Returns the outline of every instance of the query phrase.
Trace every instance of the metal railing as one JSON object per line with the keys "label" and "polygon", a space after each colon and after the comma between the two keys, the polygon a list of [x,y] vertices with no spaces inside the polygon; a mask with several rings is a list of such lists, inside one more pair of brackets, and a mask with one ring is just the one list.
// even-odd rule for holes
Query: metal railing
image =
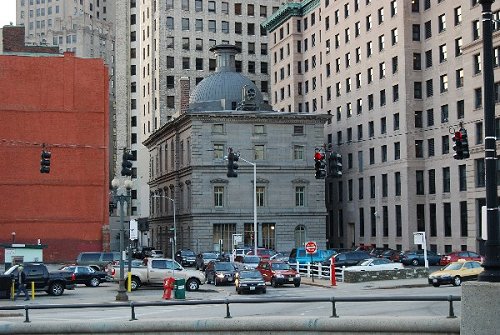
{"label": "metal railing", "polygon": [[[292,265],[298,272],[308,277],[312,277],[322,279],[328,279],[331,281],[330,265],[325,266],[320,263],[316,263],[310,264],[312,263],[299,264],[298,262]],[[335,275],[337,281],[344,281],[344,271],[346,267],[342,266],[343,267],[335,267]]]}
{"label": "metal railing", "polygon": [[371,297],[337,297],[333,296],[329,297],[307,298],[279,298],[267,299],[263,298],[247,299],[220,299],[200,301],[172,301],[150,302],[134,302],[90,304],[48,304],[32,305],[0,306],[0,310],[25,310],[25,323],[31,322],[29,318],[29,310],[35,310],[58,309],[75,309],[98,308],[131,308],[131,316],[130,321],[138,320],[135,312],[138,307],[189,305],[226,305],[226,313],[225,318],[231,318],[230,308],[230,304],[280,303],[298,303],[327,302],[331,303],[332,309],[331,317],[338,318],[336,302],[380,302],[399,301],[397,302],[447,301],[449,305],[447,318],[456,318],[453,305],[453,301],[461,301],[461,297],[450,295],[448,296],[393,296]]}

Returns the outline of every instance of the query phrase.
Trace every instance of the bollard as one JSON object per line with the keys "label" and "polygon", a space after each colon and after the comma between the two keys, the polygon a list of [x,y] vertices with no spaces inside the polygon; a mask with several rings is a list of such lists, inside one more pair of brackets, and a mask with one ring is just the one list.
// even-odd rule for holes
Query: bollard
{"label": "bollard", "polygon": [[127,280],[127,292],[130,293],[131,293],[131,273],[129,270]]}
{"label": "bollard", "polygon": [[11,290],[11,300],[14,300],[15,296],[15,281],[16,280],[12,279]]}
{"label": "bollard", "polygon": [[335,266],[334,257],[331,257],[330,260],[330,272],[331,282],[331,286],[336,286],[336,277]]}
{"label": "bollard", "polygon": [[36,299],[35,298],[35,283],[33,280],[31,283],[31,292],[32,300]]}

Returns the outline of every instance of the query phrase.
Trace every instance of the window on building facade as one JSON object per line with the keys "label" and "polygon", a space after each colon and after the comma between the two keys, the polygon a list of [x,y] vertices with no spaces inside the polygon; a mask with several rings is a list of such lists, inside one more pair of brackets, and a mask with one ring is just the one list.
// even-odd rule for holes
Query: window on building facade
{"label": "window on building facade", "polygon": [[419,195],[423,195],[425,194],[424,187],[424,171],[422,170],[416,170],[416,194]]}
{"label": "window on building facade", "polygon": [[304,207],[305,205],[305,187],[303,186],[296,186],[295,189],[295,206],[298,207]]}
{"label": "window on building facade", "polygon": [[401,173],[399,172],[395,172],[394,177],[395,197],[396,196],[401,196]]}
{"label": "window on building facade", "polygon": [[450,191],[450,168],[448,167],[444,167],[442,168],[443,188],[443,192],[445,193],[449,193]]}
{"label": "window on building facade", "polygon": [[302,160],[304,159],[304,155],[305,147],[304,145],[294,145],[293,150],[293,156],[294,160]]}
{"label": "window on building facade", "polygon": [[442,154],[448,154],[449,152],[449,135],[446,135],[442,136]]}
{"label": "window on building facade", "polygon": [[462,39],[461,37],[455,39],[455,57],[462,55],[462,43],[463,45]]}
{"label": "window on building facade", "polygon": [[264,158],[264,150],[265,146],[263,145],[254,145],[254,160],[263,160]]}
{"label": "window on building facade", "polygon": [[256,199],[257,207],[264,207],[265,205],[265,187],[263,186],[257,186],[256,189]]}
{"label": "window on building facade", "polygon": [[429,194],[434,194],[436,193],[435,178],[435,171],[434,169],[430,169],[429,171],[428,169],[428,180]]}
{"label": "window on building facade", "polygon": [[222,186],[215,186],[214,189],[214,206],[217,207],[224,207],[224,187]]}
{"label": "window on building facade", "polygon": [[401,147],[400,142],[395,142],[394,145],[394,158],[395,160],[399,160],[401,158],[400,153],[400,149]]}

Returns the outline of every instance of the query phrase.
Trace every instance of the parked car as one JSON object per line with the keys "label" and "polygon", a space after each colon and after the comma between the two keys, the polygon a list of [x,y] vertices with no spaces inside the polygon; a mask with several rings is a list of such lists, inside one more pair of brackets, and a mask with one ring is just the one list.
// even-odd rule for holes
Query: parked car
{"label": "parked car", "polygon": [[[49,271],[44,263],[24,263],[24,271],[26,275],[26,282],[29,283],[34,282],[35,291],[44,291],[53,296],[59,296],[63,294],[64,290],[71,290],[75,289],[75,283],[74,278],[71,272],[59,270],[59,271]],[[7,296],[10,294],[11,286],[11,280],[17,277],[19,265],[12,265],[1,277],[0,284],[0,296]],[[17,290],[17,281],[15,286]]]}
{"label": "parked car", "polygon": [[164,256],[164,254],[162,250],[152,249],[154,250],[150,250],[147,254],[147,257],[156,258],[163,258]]}
{"label": "parked car", "polygon": [[[424,258],[424,250],[409,250],[401,253],[400,261],[405,265],[411,265],[415,266],[420,265],[425,265]],[[431,250],[427,250],[427,257],[429,265],[438,265],[441,259],[441,256]]]}
{"label": "parked car", "polygon": [[272,260],[278,260],[283,261],[288,263],[289,257],[290,252],[278,252],[269,258]]}
{"label": "parked car", "polygon": [[[273,250],[264,248],[257,248],[257,256],[258,256],[262,259],[268,259],[277,253]],[[251,249],[247,254],[248,255],[255,255],[254,250],[255,249]]]}
{"label": "parked car", "polygon": [[175,254],[175,260],[183,266],[194,266],[196,261],[196,255],[192,250],[188,249],[181,249],[183,250],[178,250]]}
{"label": "parked car", "polygon": [[256,268],[259,263],[261,259],[259,256],[247,255],[243,256],[236,256],[235,261],[236,266],[241,270],[246,269],[252,269]]}
{"label": "parked car", "polygon": [[271,286],[276,287],[280,285],[288,284],[292,284],[296,287],[300,287],[301,279],[300,274],[287,263],[281,261],[269,260],[261,260],[256,268],[263,276],[265,281],[271,283]]}
{"label": "parked car", "polygon": [[399,262],[400,260],[401,251],[390,249],[389,249],[385,251],[378,257],[388,259],[394,262]]}
{"label": "parked car", "polygon": [[207,265],[205,271],[205,275],[207,283],[212,283],[216,286],[222,284],[233,283],[235,279],[235,276],[237,268],[235,267],[234,263],[230,262],[210,261]]}
{"label": "parked car", "polygon": [[[357,265],[361,261],[365,259],[371,258],[370,254],[365,251],[348,251],[337,254],[333,256],[334,260],[335,267],[352,266]],[[322,266],[330,266],[330,261],[329,259],[322,262]]]}
{"label": "parked car", "polygon": [[404,265],[400,263],[396,263],[384,258],[370,258],[361,261],[356,265],[346,268],[346,271],[353,271],[357,272],[370,271],[376,271],[397,270],[404,269]]}
{"label": "parked car", "polygon": [[102,283],[108,281],[108,274],[103,271],[97,271],[91,267],[87,266],[70,265],[68,266],[63,266],[60,270],[72,272],[75,284],[84,284],[90,287],[97,287]]}
{"label": "parked car", "polygon": [[211,252],[201,252],[203,253],[199,253],[196,257],[195,264],[195,269],[205,271],[206,266],[210,261],[217,260],[218,256],[218,254]]}
{"label": "parked car", "polygon": [[247,247],[243,248],[239,248],[233,249],[232,253],[234,257],[239,256],[243,256],[248,254],[252,249],[253,248]]}
{"label": "parked car", "polygon": [[[184,279],[186,282],[185,286],[187,291],[197,291],[202,284],[204,284],[206,279],[204,273],[200,272],[200,271],[183,268],[179,263],[172,259],[164,258],[144,258],[145,265],[143,266],[131,267],[131,289],[135,292],[139,287],[148,285],[153,286],[163,286],[164,278],[173,277],[176,279]],[[117,282],[120,277],[120,266],[115,265],[112,270],[113,280]]]}
{"label": "parked car", "polygon": [[381,256],[384,252],[388,250],[387,248],[374,248],[369,251],[371,257],[377,258]]}
{"label": "parked car", "polygon": [[240,271],[236,274],[235,281],[235,286],[237,294],[254,292],[257,293],[266,293],[266,284],[264,279],[261,273],[257,270],[253,269],[254,270],[244,270]]}
{"label": "parked car", "polygon": [[440,260],[439,265],[446,265],[453,262],[457,262],[459,260],[473,260],[477,261],[482,262],[482,258],[481,255],[471,251],[455,251],[442,256]]}
{"label": "parked car", "polygon": [[329,250],[318,249],[313,255],[306,253],[305,248],[294,248],[290,253],[288,261],[291,266],[295,267],[297,263],[302,264],[314,263],[321,262],[330,257],[335,251]]}
{"label": "parked car", "polygon": [[484,269],[479,261],[459,261],[448,264],[445,268],[438,271],[434,272],[429,275],[428,280],[429,284],[435,287],[439,287],[440,285],[451,284],[455,286],[460,286],[463,281],[472,280],[476,280],[478,276]]}
{"label": "parked car", "polygon": [[77,256],[76,263],[78,265],[96,265],[103,269],[109,264],[115,261],[120,260],[120,252],[82,252]]}

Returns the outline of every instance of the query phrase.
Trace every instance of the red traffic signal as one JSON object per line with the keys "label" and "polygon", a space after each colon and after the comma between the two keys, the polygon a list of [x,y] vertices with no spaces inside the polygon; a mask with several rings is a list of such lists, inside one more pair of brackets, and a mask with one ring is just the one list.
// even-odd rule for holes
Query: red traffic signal
{"label": "red traffic signal", "polygon": [[319,152],[319,151],[315,153],[314,158],[316,160],[321,160],[325,159],[325,154],[321,152]]}

